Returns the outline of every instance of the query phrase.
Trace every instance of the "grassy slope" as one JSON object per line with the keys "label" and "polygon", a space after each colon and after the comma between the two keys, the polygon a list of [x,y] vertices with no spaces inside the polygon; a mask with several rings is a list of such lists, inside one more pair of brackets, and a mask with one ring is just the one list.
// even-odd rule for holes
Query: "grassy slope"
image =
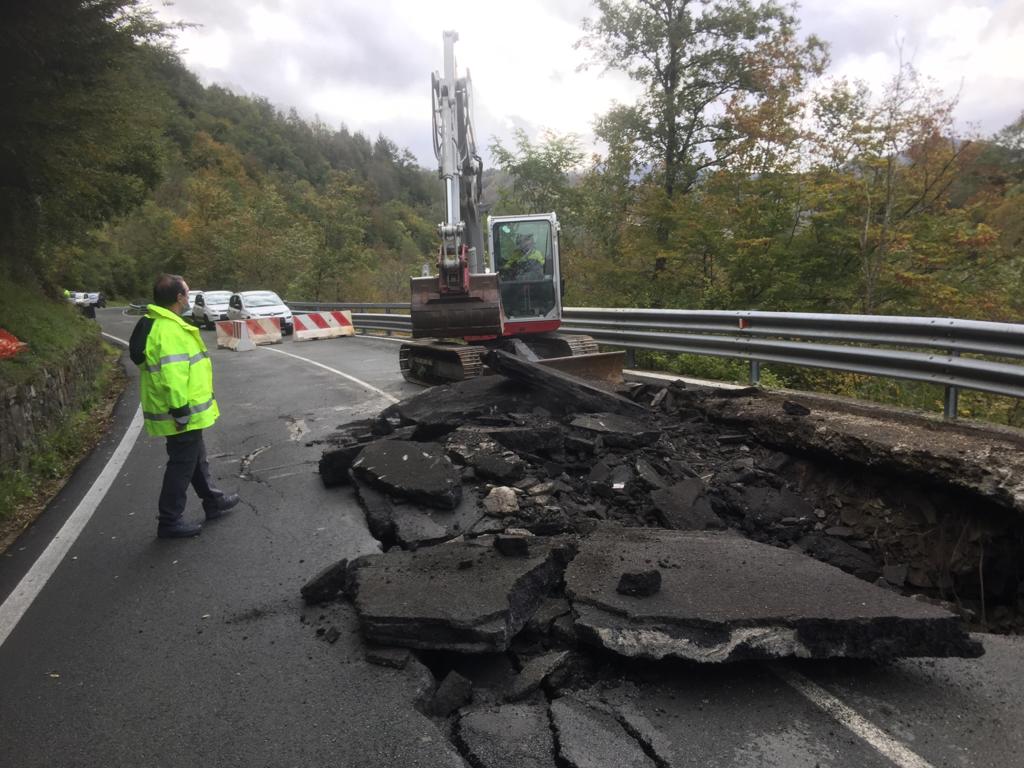
{"label": "grassy slope", "polygon": [[[0,553],[26,525],[28,525],[62,486],[75,467],[93,447],[106,430],[106,423],[111,407],[124,386],[124,375],[117,363],[120,352],[106,346],[107,357],[100,376],[91,392],[87,393],[80,410],[68,414],[66,420],[41,437],[40,444],[27,458],[27,471],[22,472],[10,467],[0,467]],[[10,360],[0,360],[0,391],[9,386],[30,381],[43,367],[60,361],[79,345],[99,335],[97,322],[86,319],[70,304],[45,298],[37,289],[5,281],[4,300],[0,305],[0,326],[29,344],[29,349]]]}

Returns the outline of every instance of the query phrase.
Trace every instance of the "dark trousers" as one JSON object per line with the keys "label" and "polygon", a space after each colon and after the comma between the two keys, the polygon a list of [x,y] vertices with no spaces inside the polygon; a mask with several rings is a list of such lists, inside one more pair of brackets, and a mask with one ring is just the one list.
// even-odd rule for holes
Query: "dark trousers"
{"label": "dark trousers", "polygon": [[190,483],[203,501],[216,499],[224,494],[214,486],[210,476],[202,430],[193,430],[166,437],[166,446],[168,458],[158,504],[159,520],[161,524],[173,523],[181,517],[186,508],[187,490]]}

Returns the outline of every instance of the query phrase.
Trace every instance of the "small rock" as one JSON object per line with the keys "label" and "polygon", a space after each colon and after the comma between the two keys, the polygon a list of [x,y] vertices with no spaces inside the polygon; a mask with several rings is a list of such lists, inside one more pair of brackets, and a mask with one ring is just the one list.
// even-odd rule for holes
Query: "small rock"
{"label": "small rock", "polygon": [[529,538],[525,536],[509,535],[497,535],[494,540],[494,547],[503,555],[507,557],[529,557]]}
{"label": "small rock", "polygon": [[483,506],[487,514],[498,517],[513,515],[519,510],[519,506],[515,491],[507,486],[500,486],[492,489],[483,502]]}
{"label": "small rock", "polygon": [[472,700],[472,682],[453,670],[443,680],[427,706],[428,713],[438,717],[446,717],[468,703]]}
{"label": "small rock", "polygon": [[809,408],[793,401],[788,400],[783,402],[782,407],[784,412],[788,415],[802,417],[810,415],[811,412]]}
{"label": "small rock", "polygon": [[638,597],[646,597],[657,593],[661,587],[661,572],[656,569],[646,571],[632,572],[624,572],[621,576],[616,590],[620,594]]}
{"label": "small rock", "polygon": [[900,588],[906,584],[909,572],[909,567],[905,564],[898,564],[896,565],[887,565],[882,567],[882,576],[887,583]]}

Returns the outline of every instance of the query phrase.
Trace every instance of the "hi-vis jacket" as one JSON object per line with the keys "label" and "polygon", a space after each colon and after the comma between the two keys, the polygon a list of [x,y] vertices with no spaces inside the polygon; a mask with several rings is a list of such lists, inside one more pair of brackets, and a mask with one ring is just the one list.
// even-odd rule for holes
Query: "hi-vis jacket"
{"label": "hi-vis jacket", "polygon": [[130,344],[130,356],[140,368],[141,403],[147,432],[154,436],[167,436],[211,426],[220,415],[214,396],[212,378],[212,366],[207,349],[197,328],[189,325],[170,310],[150,304],[145,317],[141,319],[133,332]]}

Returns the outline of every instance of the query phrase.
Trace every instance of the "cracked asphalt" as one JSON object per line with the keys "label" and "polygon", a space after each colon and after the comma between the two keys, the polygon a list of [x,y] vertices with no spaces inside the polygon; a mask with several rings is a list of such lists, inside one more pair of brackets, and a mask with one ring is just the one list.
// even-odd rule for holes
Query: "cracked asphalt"
{"label": "cracked asphalt", "polygon": [[[373,415],[395,399],[421,390],[401,380],[394,342],[360,338],[284,344],[247,353],[216,350],[213,332],[203,332],[212,353],[221,420],[206,435],[213,474],[226,491],[239,491],[244,501],[232,515],[209,526],[193,541],[157,541],[155,503],[165,458],[163,442],[140,435],[106,496],[53,574],[0,647],[0,761],[6,766],[462,766],[437,725],[411,708],[416,682],[404,673],[365,663],[352,610],[344,606],[303,608],[298,589],[309,577],[334,560],[377,551],[357,504],[347,491],[323,488],[315,471],[321,448],[305,445],[348,421]],[[744,664],[712,669],[673,665],[644,685],[607,690],[608,701],[629,700],[676,745],[683,766],[958,766],[1023,765],[1022,638],[985,636],[986,657],[976,660],[915,660],[886,665],[839,663],[786,664],[781,675],[768,665]],[[137,407],[136,375],[128,363],[132,383],[118,407],[113,428],[39,520],[0,559],[0,600],[6,600],[88,490],[118,445]],[[136,319],[111,308],[97,313],[105,333],[126,340]],[[318,637],[314,628],[329,623],[341,631],[333,645]],[[191,497],[189,515],[201,516],[199,501]]]}

